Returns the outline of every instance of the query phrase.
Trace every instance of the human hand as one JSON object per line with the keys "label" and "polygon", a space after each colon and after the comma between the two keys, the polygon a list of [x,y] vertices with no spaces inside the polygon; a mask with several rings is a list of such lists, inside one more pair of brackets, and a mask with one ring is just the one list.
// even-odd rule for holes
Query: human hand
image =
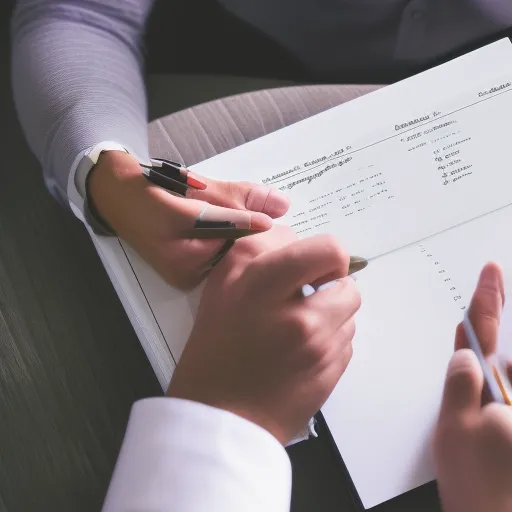
{"label": "human hand", "polygon": [[[439,490],[444,512],[510,512],[512,508],[512,410],[510,406],[493,403],[482,406],[482,395],[484,387],[484,377],[479,363],[474,353],[466,348],[467,344],[463,326],[459,324],[456,335],[456,350],[448,368],[442,405],[434,441],[434,456],[437,469]],[[471,302],[469,313],[471,322],[480,341],[484,355],[489,356],[496,348],[501,311],[504,301],[504,288],[501,270],[495,264],[489,264],[483,270]]]}
{"label": "human hand", "polygon": [[348,275],[349,257],[331,237],[319,236],[297,241],[292,231],[277,225],[269,232],[238,240],[233,249],[211,274],[205,287],[194,328],[175,371],[168,390],[169,396],[200,402],[235,413],[263,427],[284,444],[291,440],[321,407],[332,391],[350,360],[355,329],[353,316],[360,306],[360,297],[353,279],[343,279],[329,288],[304,298],[301,292],[302,285],[310,283],[320,284]]}
{"label": "human hand", "polygon": [[289,207],[289,202],[285,195],[269,188],[244,182],[221,182],[205,179],[208,188],[203,191],[190,190],[185,198],[175,196],[147,181],[141,174],[141,168],[135,158],[123,152],[110,151],[102,154],[88,179],[88,191],[95,210],[114,230],[116,234],[130,244],[168,283],[181,288],[190,288],[200,283],[212,268],[212,263],[231,247],[232,242],[220,239],[199,239],[189,237],[195,222],[208,202],[207,215],[210,219],[235,222],[237,228],[249,229],[253,234],[271,229],[272,219],[284,215]]}

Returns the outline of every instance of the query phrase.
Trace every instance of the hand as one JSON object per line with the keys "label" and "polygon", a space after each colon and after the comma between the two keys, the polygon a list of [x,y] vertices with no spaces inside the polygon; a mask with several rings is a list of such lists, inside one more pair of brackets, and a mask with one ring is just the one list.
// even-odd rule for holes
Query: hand
{"label": "hand", "polygon": [[255,233],[268,230],[272,225],[272,219],[284,215],[289,207],[289,201],[281,192],[261,186],[242,182],[220,182],[205,179],[208,188],[203,191],[190,191],[185,198],[177,197],[150,183],[142,176],[139,164],[131,155],[117,151],[104,152],[90,174],[88,192],[94,208],[119,236],[129,244],[170,284],[182,288],[190,288],[200,283],[212,268],[212,262],[222,248],[228,249],[231,245],[220,239],[205,240],[190,238],[188,234],[206,203],[212,204],[206,212],[216,220],[231,221],[243,229],[250,228]]}
{"label": "hand", "polygon": [[331,287],[305,298],[301,294],[302,285],[313,282],[319,284],[348,275],[349,257],[331,237],[320,236],[298,241],[290,230],[276,225],[271,231],[237,241],[233,249],[211,274],[204,290],[195,325],[169,386],[168,395],[203,403],[232,412],[265,428],[283,444],[291,440],[321,407],[332,391],[350,360],[355,329],[353,316],[360,306],[360,297],[352,278],[344,279]]}
{"label": "hand", "polygon": [[[456,351],[450,363],[447,374],[443,400],[435,437],[434,450],[440,496],[444,512],[510,512],[512,508],[512,407],[493,403],[482,406],[483,376],[479,363],[473,352],[465,348],[467,344],[463,328],[459,325],[456,336]],[[470,306],[470,318],[486,356],[495,351],[502,306],[504,302],[503,281],[501,271],[495,264],[489,264],[483,270]]]}

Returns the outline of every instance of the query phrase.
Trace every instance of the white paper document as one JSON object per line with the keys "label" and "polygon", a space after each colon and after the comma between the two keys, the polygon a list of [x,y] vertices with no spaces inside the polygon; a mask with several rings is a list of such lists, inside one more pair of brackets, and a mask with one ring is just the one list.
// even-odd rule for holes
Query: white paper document
{"label": "white paper document", "polygon": [[[467,306],[482,266],[491,259],[503,264],[507,279],[512,275],[512,173],[510,169],[510,120],[512,116],[512,46],[508,38],[431,70],[335,108],[194,166],[196,172],[222,180],[250,180],[281,188],[291,197],[292,208],[283,220],[302,237],[326,232],[337,236],[351,254],[371,259],[370,265],[356,277],[362,296],[352,362],[322,411],[365,508],[369,508],[434,479],[429,440],[436,420],[447,362],[452,353],[455,328]],[[95,240],[109,272],[125,283],[115,285],[161,381],[165,385],[188,337],[200,294],[197,290],[185,296],[169,287],[135,255],[117,241]],[[120,271],[113,253],[123,254],[126,272]]]}

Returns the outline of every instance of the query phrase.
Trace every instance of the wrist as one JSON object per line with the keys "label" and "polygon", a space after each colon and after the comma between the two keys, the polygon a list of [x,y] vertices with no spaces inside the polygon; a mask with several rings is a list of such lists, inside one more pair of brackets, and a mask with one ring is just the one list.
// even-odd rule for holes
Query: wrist
{"label": "wrist", "polygon": [[274,439],[284,446],[293,438],[296,433],[289,432],[275,421],[266,411],[264,407],[252,407],[245,404],[243,406],[236,400],[230,399],[224,394],[215,391],[215,386],[203,387],[200,384],[183,382],[181,378],[180,365],[178,365],[166,393],[166,397],[178,400],[182,400],[193,403],[200,404],[225,413],[229,413],[262,429],[269,433]]}
{"label": "wrist", "polygon": [[133,200],[144,191],[147,183],[142,174],[138,161],[132,156],[126,152],[112,150],[101,154],[96,165],[91,169],[87,178],[86,192],[91,211],[104,222],[111,226],[117,233],[122,223],[123,212],[126,205],[133,204]]}

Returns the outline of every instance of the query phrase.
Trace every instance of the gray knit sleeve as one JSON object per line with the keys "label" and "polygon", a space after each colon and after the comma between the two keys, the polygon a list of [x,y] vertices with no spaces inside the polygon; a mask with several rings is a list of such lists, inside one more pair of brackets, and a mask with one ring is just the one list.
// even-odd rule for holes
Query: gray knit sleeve
{"label": "gray knit sleeve", "polygon": [[12,77],[15,102],[19,117],[30,147],[41,163],[46,184],[53,195],[66,204],[68,177],[77,155],[100,142],[108,140],[120,143],[139,159],[147,160],[147,112],[144,83],[142,73],[142,40],[146,20],[154,0],[18,0],[12,19]]}

